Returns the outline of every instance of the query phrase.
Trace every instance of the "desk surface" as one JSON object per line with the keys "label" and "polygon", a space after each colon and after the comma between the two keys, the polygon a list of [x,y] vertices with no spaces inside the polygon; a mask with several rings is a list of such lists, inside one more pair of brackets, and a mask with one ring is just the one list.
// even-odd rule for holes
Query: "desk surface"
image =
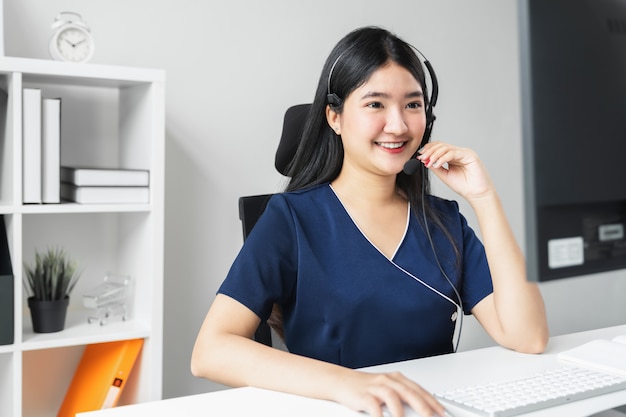
{"label": "desk surface", "polygon": [[[493,347],[367,368],[372,371],[400,371],[432,392],[451,388],[528,376],[560,365],[555,354],[594,339],[610,339],[618,335],[626,335],[626,325],[612,327],[551,338],[545,353],[538,355],[522,354],[499,347]],[[307,416],[346,417],[363,417],[363,413],[357,413],[335,403],[253,388],[239,388],[120,407],[112,409],[79,414],[80,417],[131,417],[155,415],[164,415],[194,417],[217,415],[224,417],[237,416],[278,417]],[[529,417],[567,416],[571,417],[586,416],[626,404],[626,390],[557,407],[525,415]],[[456,417],[466,417],[474,415],[461,409],[449,408],[450,413]],[[407,413],[407,417],[416,416],[416,413]]]}

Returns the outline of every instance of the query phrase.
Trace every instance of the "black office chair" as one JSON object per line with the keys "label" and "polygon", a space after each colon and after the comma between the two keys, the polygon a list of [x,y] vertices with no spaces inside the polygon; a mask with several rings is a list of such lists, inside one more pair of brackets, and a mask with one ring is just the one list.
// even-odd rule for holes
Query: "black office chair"
{"label": "black office chair", "polygon": [[[288,167],[294,155],[300,140],[304,127],[310,104],[301,104],[290,107],[285,113],[281,137],[275,158],[275,168],[282,174],[286,176]],[[261,194],[263,195],[244,196],[239,198],[239,217],[242,223],[243,239],[245,240],[251,231],[264,210],[267,203],[272,194]],[[266,322],[262,322],[255,333],[255,340],[268,346],[273,346],[270,326]]]}

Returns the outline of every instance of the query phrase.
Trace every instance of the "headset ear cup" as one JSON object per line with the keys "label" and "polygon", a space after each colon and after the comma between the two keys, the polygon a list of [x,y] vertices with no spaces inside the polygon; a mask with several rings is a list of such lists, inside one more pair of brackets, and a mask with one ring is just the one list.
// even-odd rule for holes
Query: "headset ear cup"
{"label": "headset ear cup", "polygon": [[329,93],[328,95],[327,93],[327,101],[331,108],[333,108],[340,107],[342,104],[342,100],[337,94],[333,93]]}

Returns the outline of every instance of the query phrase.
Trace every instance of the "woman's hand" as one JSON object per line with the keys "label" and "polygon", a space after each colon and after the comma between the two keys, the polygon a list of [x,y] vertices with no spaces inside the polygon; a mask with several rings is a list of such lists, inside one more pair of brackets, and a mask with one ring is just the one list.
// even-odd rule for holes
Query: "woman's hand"
{"label": "woman's hand", "polygon": [[382,417],[384,408],[388,411],[389,415],[395,417],[404,417],[404,404],[406,404],[422,416],[446,416],[444,407],[429,393],[416,383],[398,372],[386,373],[370,373],[358,371],[354,371],[351,375],[341,381],[343,388],[339,389],[337,401],[355,410],[366,412],[373,417]]}
{"label": "woman's hand", "polygon": [[427,392],[417,384],[399,373],[371,373],[360,371],[266,346],[251,340],[260,320],[257,315],[237,301],[223,294],[218,294],[209,310],[200,330],[193,350],[191,368],[194,375],[234,387],[251,386],[337,402],[355,410],[367,412],[373,417],[382,417],[384,408],[389,411],[385,415],[403,417],[405,403],[423,416],[444,416],[444,408]]}
{"label": "woman's hand", "polygon": [[493,283],[493,293],[482,300],[472,309],[472,313],[491,337],[501,345],[521,352],[538,353],[545,349],[549,335],[544,304],[541,294],[536,284],[527,282],[525,259],[512,231],[496,191],[484,166],[474,151],[438,142],[426,144],[417,158],[449,187],[467,200],[473,208],[479,225]]}
{"label": "woman's hand", "polygon": [[419,152],[418,159],[449,187],[463,197],[469,199],[480,197],[492,191],[493,187],[491,180],[484,166],[474,151],[470,149],[457,147],[452,145],[440,142],[432,142],[425,145]]}

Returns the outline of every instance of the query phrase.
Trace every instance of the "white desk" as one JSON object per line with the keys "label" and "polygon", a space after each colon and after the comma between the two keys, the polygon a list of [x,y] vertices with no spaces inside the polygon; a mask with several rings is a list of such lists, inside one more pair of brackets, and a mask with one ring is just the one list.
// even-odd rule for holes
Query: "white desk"
{"label": "white desk", "polygon": [[[561,365],[556,358],[557,353],[595,339],[609,339],[617,335],[626,334],[626,325],[555,337],[551,338],[545,353],[540,355],[521,354],[498,347],[494,347],[367,368],[373,371],[400,371],[408,377],[413,379],[432,392],[456,387],[527,376]],[[335,403],[253,388],[239,388],[133,405],[77,415],[81,417],[134,417],[159,416],[204,417],[208,416],[233,417],[247,416],[264,417],[320,417],[364,417],[363,413],[357,413]],[[566,416],[571,417],[583,417],[626,404],[626,390],[527,414],[528,417]],[[474,415],[466,411],[450,407],[449,410],[454,417],[465,417]],[[407,413],[407,417],[416,415]]]}

